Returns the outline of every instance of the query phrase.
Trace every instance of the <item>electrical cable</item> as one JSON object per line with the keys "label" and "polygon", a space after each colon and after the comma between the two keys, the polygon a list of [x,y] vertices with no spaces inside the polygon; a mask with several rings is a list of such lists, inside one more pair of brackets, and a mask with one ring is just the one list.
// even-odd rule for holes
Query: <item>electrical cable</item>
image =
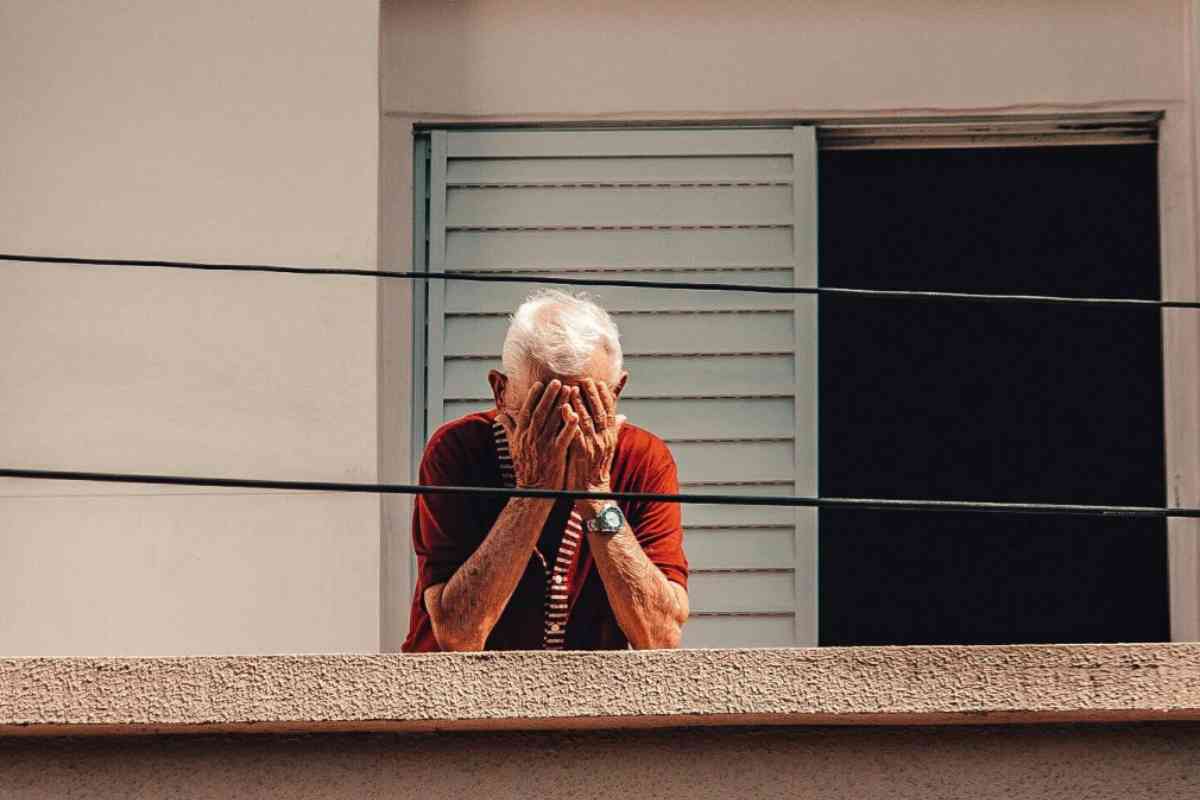
{"label": "electrical cable", "polygon": [[[90,472],[9,468],[0,468],[0,477],[49,480],[280,490],[393,494],[441,494],[496,497],[535,497],[561,499],[604,499],[702,504],[908,511],[941,511],[1167,518],[1200,518],[1200,508],[1029,503],[810,497],[770,495],[607,493],[487,487],[265,480],[150,474]],[[448,280],[741,292],[939,300],[1200,309],[1200,301],[1177,301],[1124,298],[1075,297],[1046,295],[777,286],[703,282],[675,282],[604,278],[566,278],[541,275],[457,272],[405,272],[368,269],[130,259],[108,259],[0,253],[0,260],[99,267],[123,267],[341,276],[419,280]]]}
{"label": "electrical cable", "polygon": [[300,491],[423,495],[455,495],[485,497],[527,497],[553,499],[609,499],[636,502],[673,502],[695,504],[798,507],[861,510],[969,512],[1151,518],[1200,518],[1200,508],[1177,508],[1134,506],[887,499],[686,493],[593,492],[499,487],[266,480],[150,474],[89,472],[8,468],[0,468],[0,477],[52,480]]}
{"label": "electrical cable", "polygon": [[1080,297],[1052,295],[956,292],[853,288],[824,286],[806,287],[708,282],[680,282],[640,280],[616,278],[567,278],[532,274],[486,273],[462,271],[446,272],[394,271],[353,268],[306,267],[282,265],[214,263],[181,261],[90,258],[17,254],[0,254],[0,261],[58,264],[97,267],[120,267],[361,277],[418,280],[441,280],[510,283],[532,283],[554,285],[615,287],[827,296],[1004,303],[1050,304],[1155,308],[1200,309],[1200,301],[1159,300],[1134,298]]}

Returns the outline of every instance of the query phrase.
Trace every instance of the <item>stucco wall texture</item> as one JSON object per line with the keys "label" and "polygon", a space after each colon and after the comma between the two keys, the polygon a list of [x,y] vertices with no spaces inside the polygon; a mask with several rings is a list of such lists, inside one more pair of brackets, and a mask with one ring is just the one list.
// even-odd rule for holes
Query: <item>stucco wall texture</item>
{"label": "stucco wall texture", "polygon": [[416,735],[372,734],[52,740],[0,739],[0,795],[9,800],[88,798],[397,798],[498,800],[535,797],[578,798],[831,798],[880,799],[993,798],[1188,798],[1200,793],[1200,726],[1186,722],[1124,726],[933,728],[796,728]]}
{"label": "stucco wall texture", "polygon": [[686,725],[868,723],[885,724],[989,723],[997,721],[1200,720],[1200,644],[1159,645],[866,648],[586,652],[174,658],[170,659],[0,659],[0,734],[136,733],[186,731],[504,730],[550,728],[619,728]]}
{"label": "stucco wall texture", "polygon": [[[301,656],[150,659],[0,659],[0,798],[373,798],[679,797],[684,798],[834,797],[877,798],[1192,797],[1200,787],[1200,645],[866,648],[568,653],[441,654],[424,656]],[[993,721],[1042,722],[1054,720],[1111,720],[1092,724],[990,725]],[[1165,721],[1112,723],[1112,719]],[[931,727],[936,721],[968,724]]]}

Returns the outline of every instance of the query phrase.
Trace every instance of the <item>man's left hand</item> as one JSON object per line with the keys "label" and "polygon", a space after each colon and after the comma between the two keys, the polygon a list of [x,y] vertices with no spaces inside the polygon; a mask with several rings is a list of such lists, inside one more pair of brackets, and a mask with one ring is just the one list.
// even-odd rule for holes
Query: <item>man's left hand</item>
{"label": "man's left hand", "polygon": [[626,418],[615,414],[616,397],[606,383],[588,379],[570,389],[570,405],[579,419],[579,430],[568,451],[567,489],[603,492],[611,491],[611,468],[620,428]]}

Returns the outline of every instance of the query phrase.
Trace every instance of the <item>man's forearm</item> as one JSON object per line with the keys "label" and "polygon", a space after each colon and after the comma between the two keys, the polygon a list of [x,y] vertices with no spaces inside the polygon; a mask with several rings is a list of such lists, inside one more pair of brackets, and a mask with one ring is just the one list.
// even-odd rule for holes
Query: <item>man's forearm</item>
{"label": "man's forearm", "polygon": [[686,590],[670,581],[646,555],[627,523],[616,535],[588,532],[589,544],[617,622],[631,644],[635,649],[678,648],[683,625],[688,617]]}
{"label": "man's forearm", "polygon": [[530,555],[553,507],[554,501],[540,498],[511,498],[493,525],[483,543],[444,585],[431,588],[425,597],[438,643],[444,650],[481,650],[508,603],[527,566]]}

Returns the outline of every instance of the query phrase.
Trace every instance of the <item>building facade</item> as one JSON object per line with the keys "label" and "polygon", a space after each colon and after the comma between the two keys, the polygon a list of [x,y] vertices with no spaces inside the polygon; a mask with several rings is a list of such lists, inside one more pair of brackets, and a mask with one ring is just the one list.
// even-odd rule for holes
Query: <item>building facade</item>
{"label": "building facade", "polygon": [[[125,4],[117,8],[8,3],[0,12],[0,84],[7,137],[0,151],[0,251],[23,254],[394,269],[528,267],[529,255],[501,247],[506,230],[678,226],[735,232],[644,264],[606,257],[601,235],[562,257],[600,269],[688,266],[726,278],[805,281],[817,273],[817,198],[833,198],[817,174],[853,176],[856,165],[833,154],[998,150],[1088,153],[1077,174],[1129,173],[1155,190],[1152,205],[1096,227],[1111,231],[1151,214],[1157,226],[1147,281],[1127,293],[1196,300],[1200,273],[1200,8],[1194,0],[1061,3],[668,3],[577,8],[538,2]],[[6,262],[0,274],[0,392],[8,411],[0,425],[5,467],[365,482],[409,482],[428,427],[479,398],[454,386],[494,354],[476,348],[503,313],[480,297],[410,281],[82,267]],[[395,652],[405,635],[411,582],[408,498],[397,495],[261,492],[2,480],[0,493],[0,656],[14,658],[3,724],[27,728],[39,722],[11,690],[35,671],[78,668],[55,658]],[[745,392],[644,393],[629,400],[648,419],[723,419],[726,400],[755,404],[753,419],[707,439],[683,428],[670,435],[699,484],[828,493],[817,450],[823,426],[811,326],[836,330],[803,306],[663,307],[657,299],[616,298],[629,341],[657,336],[653,312],[755,319],[664,355],[713,359],[757,377]],[[741,778],[739,793],[809,789],[797,764],[808,764],[834,794],[853,753],[929,753],[934,775],[976,770],[987,752],[1046,781],[1087,742],[1131,769],[1153,762],[1178,780],[1196,780],[1182,756],[1196,731],[1164,720],[1195,710],[1193,654],[1182,644],[1153,652],[1154,674],[1179,678],[1146,695],[1028,719],[1094,723],[1152,719],[1168,727],[975,733],[841,731],[818,744],[790,728],[728,741],[718,729],[693,731],[680,766],[770,743],[761,768],[786,782]],[[818,555],[853,565],[853,554],[817,551],[827,521],[795,514],[785,519],[694,519],[699,611],[692,646],[850,643],[864,619],[821,614],[858,595],[818,596]],[[1126,432],[1151,435],[1161,446],[1148,454],[1111,450],[1111,462],[1162,463],[1143,485],[1168,505],[1200,507],[1200,315],[1177,310],[1148,330],[1162,356],[1145,401],[1159,420]],[[1200,522],[1175,518],[1159,531],[1161,572],[1128,581],[1130,620],[1111,640],[1200,640]],[[806,709],[768,720],[757,707],[730,710],[732,723],[946,722],[948,705],[911,713],[881,701],[867,711]],[[626,185],[579,190],[579,182],[638,183],[619,160],[663,159],[647,180],[684,193],[639,210]],[[232,713],[238,724],[273,721],[271,730],[305,730],[313,715],[297,708]],[[149,729],[211,725],[221,714],[127,715]],[[613,733],[581,743],[593,765],[637,747]],[[120,729],[119,719],[82,713],[66,704],[40,721]],[[389,758],[379,740],[339,739],[365,765]],[[645,715],[713,723],[719,709],[682,706]],[[479,251],[521,259],[454,263],[453,253],[491,232]],[[486,770],[514,741],[482,737],[471,744]],[[991,174],[1047,175],[1061,166],[1000,161]],[[790,369],[785,391],[763,391],[771,363]],[[699,188],[672,160],[707,158]],[[1024,681],[1043,668],[1034,663],[978,682]],[[634,708],[605,712],[613,729],[639,726]],[[971,710],[1038,710],[1028,695]],[[522,729],[534,714],[516,708],[491,727]],[[647,786],[632,767],[605,791]],[[733,245],[755,263],[702,259]],[[1132,650],[1106,650],[1101,666],[1137,661]],[[467,174],[488,158],[519,173]],[[577,161],[602,158],[618,173],[596,176]],[[448,758],[440,739],[400,739]],[[555,727],[578,728],[579,709],[562,709]],[[50,751],[8,743],[34,765]],[[1062,687],[1088,683],[1086,671],[1060,673]],[[645,375],[659,352],[634,346]],[[1090,762],[1082,759],[1070,778],[1079,792]],[[774,252],[775,231],[788,229],[790,247]],[[519,201],[501,194],[505,182],[525,187]],[[218,741],[204,758],[225,758],[229,741]],[[908,772],[902,785],[917,794],[923,776]],[[738,482],[717,466],[758,472]],[[287,743],[254,743],[275,759]],[[1075,189],[1082,208],[1102,193]],[[520,162],[531,140],[538,170]],[[717,218],[684,215],[691,201]],[[332,714],[353,731],[362,717]],[[374,669],[406,670],[385,658]],[[1149,590],[1162,602],[1136,605]]]}

